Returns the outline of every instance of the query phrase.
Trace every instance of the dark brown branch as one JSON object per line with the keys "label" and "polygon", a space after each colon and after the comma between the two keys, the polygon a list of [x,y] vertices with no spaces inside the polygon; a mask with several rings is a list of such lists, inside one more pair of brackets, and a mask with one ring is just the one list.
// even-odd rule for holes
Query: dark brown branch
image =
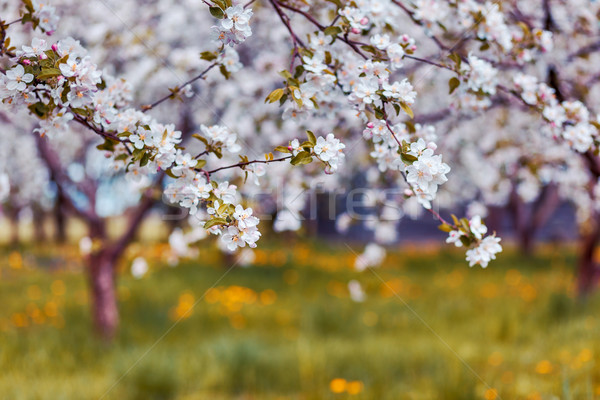
{"label": "dark brown branch", "polygon": [[199,171],[207,173],[209,175],[219,171],[234,168],[241,168],[253,164],[267,164],[275,162],[279,162],[287,160],[292,158],[294,156],[291,155],[280,158],[271,160],[251,160],[253,161],[242,162],[235,164],[218,168],[210,171],[200,170]]}
{"label": "dark brown branch", "polygon": [[148,105],[143,105],[141,108],[143,112],[146,112],[161,104],[169,99],[174,98],[175,94],[179,92],[183,88],[193,83],[202,78],[213,68],[219,64],[215,62],[210,65],[198,75],[192,78],[184,83],[180,86],[176,88],[176,90],[168,95],[166,95],[153,103]]}

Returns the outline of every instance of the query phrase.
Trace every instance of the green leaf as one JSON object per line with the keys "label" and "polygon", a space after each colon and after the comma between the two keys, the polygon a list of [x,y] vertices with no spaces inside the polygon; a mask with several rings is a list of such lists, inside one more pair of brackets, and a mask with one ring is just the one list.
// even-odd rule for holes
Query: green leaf
{"label": "green leaf", "polygon": [[362,49],[370,53],[375,54],[377,53],[377,49],[373,46],[369,45],[364,45],[360,47],[362,48]]}
{"label": "green leaf", "polygon": [[455,53],[451,53],[453,54],[450,54],[449,58],[455,62],[457,70],[460,70],[462,60],[459,54]]}
{"label": "green leaf", "polygon": [[458,218],[453,214],[451,214],[451,216],[453,220],[455,226],[459,226],[460,224]]}
{"label": "green leaf", "polygon": [[451,226],[445,223],[438,226],[438,229],[444,232],[446,232],[448,233],[452,231],[453,230]]}
{"label": "green leaf", "polygon": [[314,147],[315,144],[316,146],[317,140],[313,132],[309,130],[307,130],[307,134],[308,140]]}
{"label": "green leaf", "polygon": [[283,146],[278,146],[273,150],[275,151],[283,153],[290,153],[290,151],[287,147]]}
{"label": "green leaf", "polygon": [[107,139],[106,138],[105,142],[95,147],[99,150],[106,151],[114,151],[114,143],[111,141]]}
{"label": "green leaf", "polygon": [[201,141],[202,142],[206,145],[208,145],[208,140],[204,137],[199,134],[193,134],[192,137],[196,139]]}
{"label": "green leaf", "polygon": [[265,100],[265,104],[268,100],[269,103],[273,103],[279,100],[280,100],[284,93],[284,91],[282,88],[278,88],[278,89],[273,90],[267,97]]}
{"label": "green leaf", "polygon": [[404,163],[408,165],[412,165],[414,162],[418,160],[419,159],[415,156],[407,153],[402,152],[404,153],[401,153],[401,159]]}
{"label": "green leaf", "polygon": [[174,179],[177,179],[180,178],[173,174],[173,173],[171,169],[166,169],[168,170],[165,170],[166,175]]}
{"label": "green leaf", "polygon": [[230,78],[230,74],[225,67],[226,66],[221,65],[219,68],[220,71],[223,76],[228,80]]}
{"label": "green leaf", "polygon": [[41,80],[45,80],[53,78],[61,75],[61,71],[59,69],[55,68],[44,68],[41,73],[37,76],[37,79]]}
{"label": "green leaf", "polygon": [[197,163],[196,168],[202,169],[207,163],[208,162],[204,159],[199,159]]}
{"label": "green leaf", "polygon": [[449,80],[449,94],[451,94],[459,87],[461,82],[460,81],[457,77],[454,77]]}
{"label": "green leaf", "polygon": [[223,218],[213,218],[205,223],[204,228],[207,229],[217,225],[227,225],[227,221]]}
{"label": "green leaf", "polygon": [[341,33],[342,33],[342,29],[340,27],[336,26],[329,26],[331,27],[327,27],[323,32],[325,33],[325,35],[335,36]]}
{"label": "green leaf", "polygon": [[326,0],[334,4],[339,8],[342,8],[343,6],[342,2],[339,0]]}
{"label": "green leaf", "polygon": [[228,205],[226,204],[222,204],[218,209],[218,214],[222,214],[228,209]]}
{"label": "green leaf", "polygon": [[209,10],[212,16],[219,19],[223,19],[225,15],[222,9],[218,7],[210,7]]}
{"label": "green leaf", "polygon": [[279,75],[286,79],[286,80],[293,77],[292,76],[291,73],[287,70],[283,70],[279,72]]}
{"label": "green leaf", "polygon": [[115,157],[115,161],[124,161],[128,159],[129,157],[129,155],[125,153],[122,153]]}
{"label": "green leaf", "polygon": [[298,165],[307,164],[311,163],[313,159],[312,158],[311,153],[304,151],[300,152],[296,156],[291,159],[291,164],[294,165]]}
{"label": "green leaf", "polygon": [[147,165],[150,160],[150,154],[147,152],[145,152],[142,157],[140,161],[140,166],[144,167],[145,166]]}
{"label": "green leaf", "polygon": [[460,238],[460,240],[465,247],[470,247],[472,243],[472,240],[468,237],[464,235],[461,235]]}
{"label": "green leaf", "polygon": [[414,114],[412,110],[406,103],[402,102],[401,101],[400,106],[405,113],[412,119],[414,118]]}
{"label": "green leaf", "polygon": [[213,52],[205,51],[200,54],[200,58],[207,61],[212,61],[216,59],[217,59],[217,54],[216,56]]}

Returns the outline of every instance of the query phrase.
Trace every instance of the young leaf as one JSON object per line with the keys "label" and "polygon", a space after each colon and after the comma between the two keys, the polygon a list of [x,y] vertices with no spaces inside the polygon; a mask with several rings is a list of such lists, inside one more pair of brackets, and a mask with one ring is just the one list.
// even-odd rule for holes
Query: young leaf
{"label": "young leaf", "polygon": [[307,164],[312,162],[312,157],[309,152],[304,151],[299,153],[296,156],[291,159],[291,163],[292,165],[296,165]]}
{"label": "young leaf", "polygon": [[283,153],[290,153],[290,151],[287,147],[283,146],[278,146],[273,150],[275,151]]}
{"label": "young leaf", "polygon": [[412,110],[406,103],[402,102],[401,101],[400,106],[405,113],[412,119],[414,118],[414,114]]}
{"label": "young leaf", "polygon": [[458,78],[454,77],[449,80],[449,94],[452,94],[460,85],[460,81]]}
{"label": "young leaf", "polygon": [[307,134],[308,140],[314,147],[315,144],[316,146],[317,140],[313,132],[309,130],[307,130]]}
{"label": "young leaf", "polygon": [[274,90],[266,97],[265,102],[273,103],[279,100],[280,100],[284,93],[284,90],[281,88],[279,88]]}
{"label": "young leaf", "polygon": [[227,223],[227,221],[223,218],[213,218],[205,223],[204,228],[207,229],[217,225],[226,225]]}
{"label": "young leaf", "polygon": [[224,17],[224,13],[222,9],[218,7],[210,7],[209,10],[212,16],[216,17],[214,18],[223,19]]}

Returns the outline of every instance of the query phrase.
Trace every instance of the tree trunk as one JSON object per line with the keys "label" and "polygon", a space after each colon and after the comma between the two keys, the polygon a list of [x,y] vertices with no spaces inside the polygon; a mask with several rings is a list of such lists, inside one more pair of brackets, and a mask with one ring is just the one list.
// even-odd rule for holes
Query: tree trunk
{"label": "tree trunk", "polygon": [[41,207],[37,206],[33,206],[32,210],[33,214],[33,221],[34,239],[36,243],[46,242],[45,221],[45,214]]}
{"label": "tree trunk", "polygon": [[94,253],[89,256],[89,271],[91,294],[91,304],[94,324],[96,333],[102,338],[109,341],[115,337],[119,322],[119,318],[116,291],[115,262],[117,261],[114,253],[110,248],[106,248]]}
{"label": "tree trunk", "polygon": [[11,229],[11,246],[18,246],[20,243],[19,220],[19,210],[15,208],[11,208],[8,213],[8,217],[10,221]]}
{"label": "tree trunk", "polygon": [[64,205],[64,200],[60,194],[57,198],[53,211],[55,229],[54,233],[55,235],[54,239],[58,244],[62,244],[66,242],[66,219]]}
{"label": "tree trunk", "polygon": [[581,251],[579,256],[577,277],[578,293],[580,298],[584,298],[591,293],[594,289],[598,280],[599,272],[594,259],[594,254],[596,246],[600,238],[600,223],[597,222],[596,225],[591,232],[582,236],[582,242]]}

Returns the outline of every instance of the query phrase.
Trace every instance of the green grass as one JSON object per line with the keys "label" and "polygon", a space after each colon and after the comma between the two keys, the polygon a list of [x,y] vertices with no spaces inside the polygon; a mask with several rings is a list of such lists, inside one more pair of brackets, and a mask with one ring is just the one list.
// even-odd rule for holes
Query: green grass
{"label": "green grass", "polygon": [[[573,254],[568,250],[549,249],[528,260],[509,250],[486,270],[468,268],[461,253],[407,248],[390,255],[380,269],[358,273],[349,268],[354,255],[344,246],[285,244],[258,252],[258,267],[232,269],[227,275],[224,262],[211,250],[202,250],[202,261],[186,262],[173,270],[160,260],[160,248],[134,247],[128,256],[146,254],[151,262],[151,271],[143,280],[133,280],[125,270],[119,281],[121,331],[113,345],[104,344],[92,337],[85,278],[74,249],[22,249],[23,263],[7,249],[0,253],[0,398],[12,399],[98,399],[110,389],[105,399],[474,399],[498,399],[600,399],[600,295],[583,303],[574,298],[572,280]],[[368,296],[364,303],[355,303],[349,298],[346,286],[351,278],[360,281]],[[197,301],[188,316],[175,323]],[[343,393],[331,392],[337,386]]]}

